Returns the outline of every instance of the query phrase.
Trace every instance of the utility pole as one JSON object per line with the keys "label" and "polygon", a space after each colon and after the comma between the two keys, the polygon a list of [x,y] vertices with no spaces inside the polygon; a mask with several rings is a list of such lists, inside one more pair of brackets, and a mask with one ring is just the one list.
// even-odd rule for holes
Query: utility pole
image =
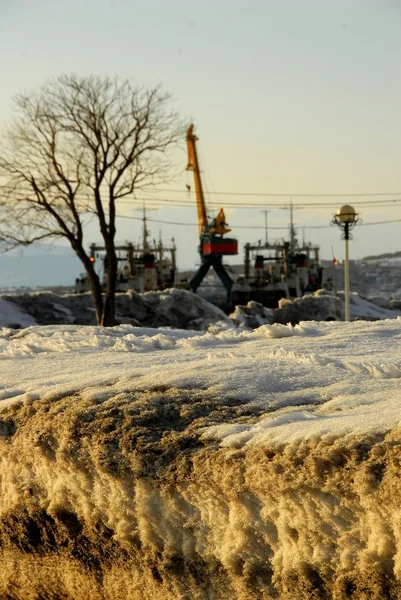
{"label": "utility pole", "polygon": [[143,225],[143,251],[144,255],[148,250],[149,248],[148,241],[148,235],[149,233],[146,224],[146,211],[145,204],[143,204],[143,219],[142,217]]}
{"label": "utility pole", "polygon": [[265,244],[267,247],[268,243],[268,218],[267,216],[269,212],[273,212],[270,210],[265,209],[265,210],[260,211],[265,214]]}

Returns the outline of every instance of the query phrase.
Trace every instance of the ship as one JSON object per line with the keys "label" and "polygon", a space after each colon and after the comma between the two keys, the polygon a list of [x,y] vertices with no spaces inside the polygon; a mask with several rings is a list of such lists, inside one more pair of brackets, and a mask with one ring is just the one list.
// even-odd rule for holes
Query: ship
{"label": "ship", "polygon": [[290,239],[271,244],[266,240],[264,244],[260,241],[256,244],[248,243],[244,244],[244,266],[243,273],[237,277],[232,289],[232,296],[233,304],[247,304],[251,299],[269,308],[277,308],[281,298],[293,299],[299,298],[308,293],[312,293],[325,286],[330,288],[330,283],[321,264],[319,253],[320,247],[304,240],[300,245],[297,239],[293,221],[293,207],[290,203]]}
{"label": "ship", "polygon": [[[115,246],[118,263],[116,292],[124,292],[131,290],[141,293],[152,291],[158,291],[175,286],[177,273],[176,264],[176,257],[177,249],[173,237],[170,245],[164,245],[160,237],[158,242],[154,240],[150,242],[147,226],[146,211],[144,207],[143,212],[143,228],[142,243],[136,244],[129,242]],[[98,274],[104,286],[106,278],[107,266],[105,258],[105,246],[92,243],[90,247],[90,258],[91,262],[99,264]],[[90,286],[88,276],[84,272],[75,281],[74,293],[81,293],[90,291]]]}

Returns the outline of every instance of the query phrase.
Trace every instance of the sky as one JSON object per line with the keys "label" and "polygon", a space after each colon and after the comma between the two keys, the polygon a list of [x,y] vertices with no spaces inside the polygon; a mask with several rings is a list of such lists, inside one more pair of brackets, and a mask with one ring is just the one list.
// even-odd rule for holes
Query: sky
{"label": "sky", "polygon": [[[13,94],[36,89],[47,79],[63,73],[92,74],[126,77],[149,88],[160,83],[173,96],[172,104],[186,121],[195,123],[204,186],[212,215],[224,206],[232,237],[239,238],[239,257],[230,257],[227,262],[241,262],[244,242],[265,241],[265,210],[268,216],[267,238],[271,242],[288,239],[289,206],[292,199],[298,238],[320,245],[322,258],[343,258],[344,249],[340,231],[329,224],[333,215],[343,203],[352,203],[363,222],[355,228],[350,258],[400,250],[401,204],[400,160],[401,156],[401,7],[398,0],[339,0],[330,3],[317,0],[249,1],[223,0],[198,3],[181,0],[140,2],[120,0],[72,0],[67,3],[40,0],[36,2],[3,0],[0,9],[0,50],[3,60],[0,100],[0,123],[10,120]],[[185,140],[177,154],[178,171],[175,181],[147,202],[151,236],[169,242],[174,235],[178,249],[178,267],[189,268],[199,262],[195,199],[186,195],[186,184],[192,184],[192,174],[186,171]],[[120,206],[117,237],[121,240],[139,241],[141,199]],[[87,244],[101,240],[93,224],[86,229]],[[165,200],[187,201],[187,205],[171,206]],[[374,224],[399,219],[400,223]]]}

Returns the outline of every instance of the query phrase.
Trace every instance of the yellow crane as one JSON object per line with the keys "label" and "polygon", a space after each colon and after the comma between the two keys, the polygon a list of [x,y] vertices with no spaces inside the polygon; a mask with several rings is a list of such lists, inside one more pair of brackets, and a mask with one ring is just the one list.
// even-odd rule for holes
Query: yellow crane
{"label": "yellow crane", "polygon": [[227,226],[225,219],[224,209],[222,207],[216,216],[210,223],[207,216],[200,170],[199,165],[196,146],[196,142],[198,139],[194,133],[194,126],[192,123],[187,130],[187,135],[188,161],[187,170],[193,170],[194,176],[200,241],[199,250],[201,258],[201,265],[187,286],[195,292],[210,268],[213,267],[221,280],[227,291],[227,303],[231,305],[231,291],[233,282],[222,263],[222,255],[234,255],[238,254],[238,243],[236,239],[230,238],[223,238],[225,234],[231,231]]}

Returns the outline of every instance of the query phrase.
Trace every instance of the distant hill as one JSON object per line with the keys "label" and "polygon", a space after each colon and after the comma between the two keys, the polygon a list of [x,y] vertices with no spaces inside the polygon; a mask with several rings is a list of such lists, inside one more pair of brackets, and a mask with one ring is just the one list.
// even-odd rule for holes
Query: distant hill
{"label": "distant hill", "polygon": [[24,252],[16,251],[0,254],[0,289],[25,288],[31,288],[51,286],[73,286],[76,278],[83,269],[81,263],[70,248],[56,245],[52,246],[38,245],[25,249]]}
{"label": "distant hill", "polygon": [[398,252],[389,253],[385,253],[377,255],[371,255],[367,256],[362,259],[361,258],[361,262],[376,262],[392,260],[401,259],[401,251],[396,251]]}

